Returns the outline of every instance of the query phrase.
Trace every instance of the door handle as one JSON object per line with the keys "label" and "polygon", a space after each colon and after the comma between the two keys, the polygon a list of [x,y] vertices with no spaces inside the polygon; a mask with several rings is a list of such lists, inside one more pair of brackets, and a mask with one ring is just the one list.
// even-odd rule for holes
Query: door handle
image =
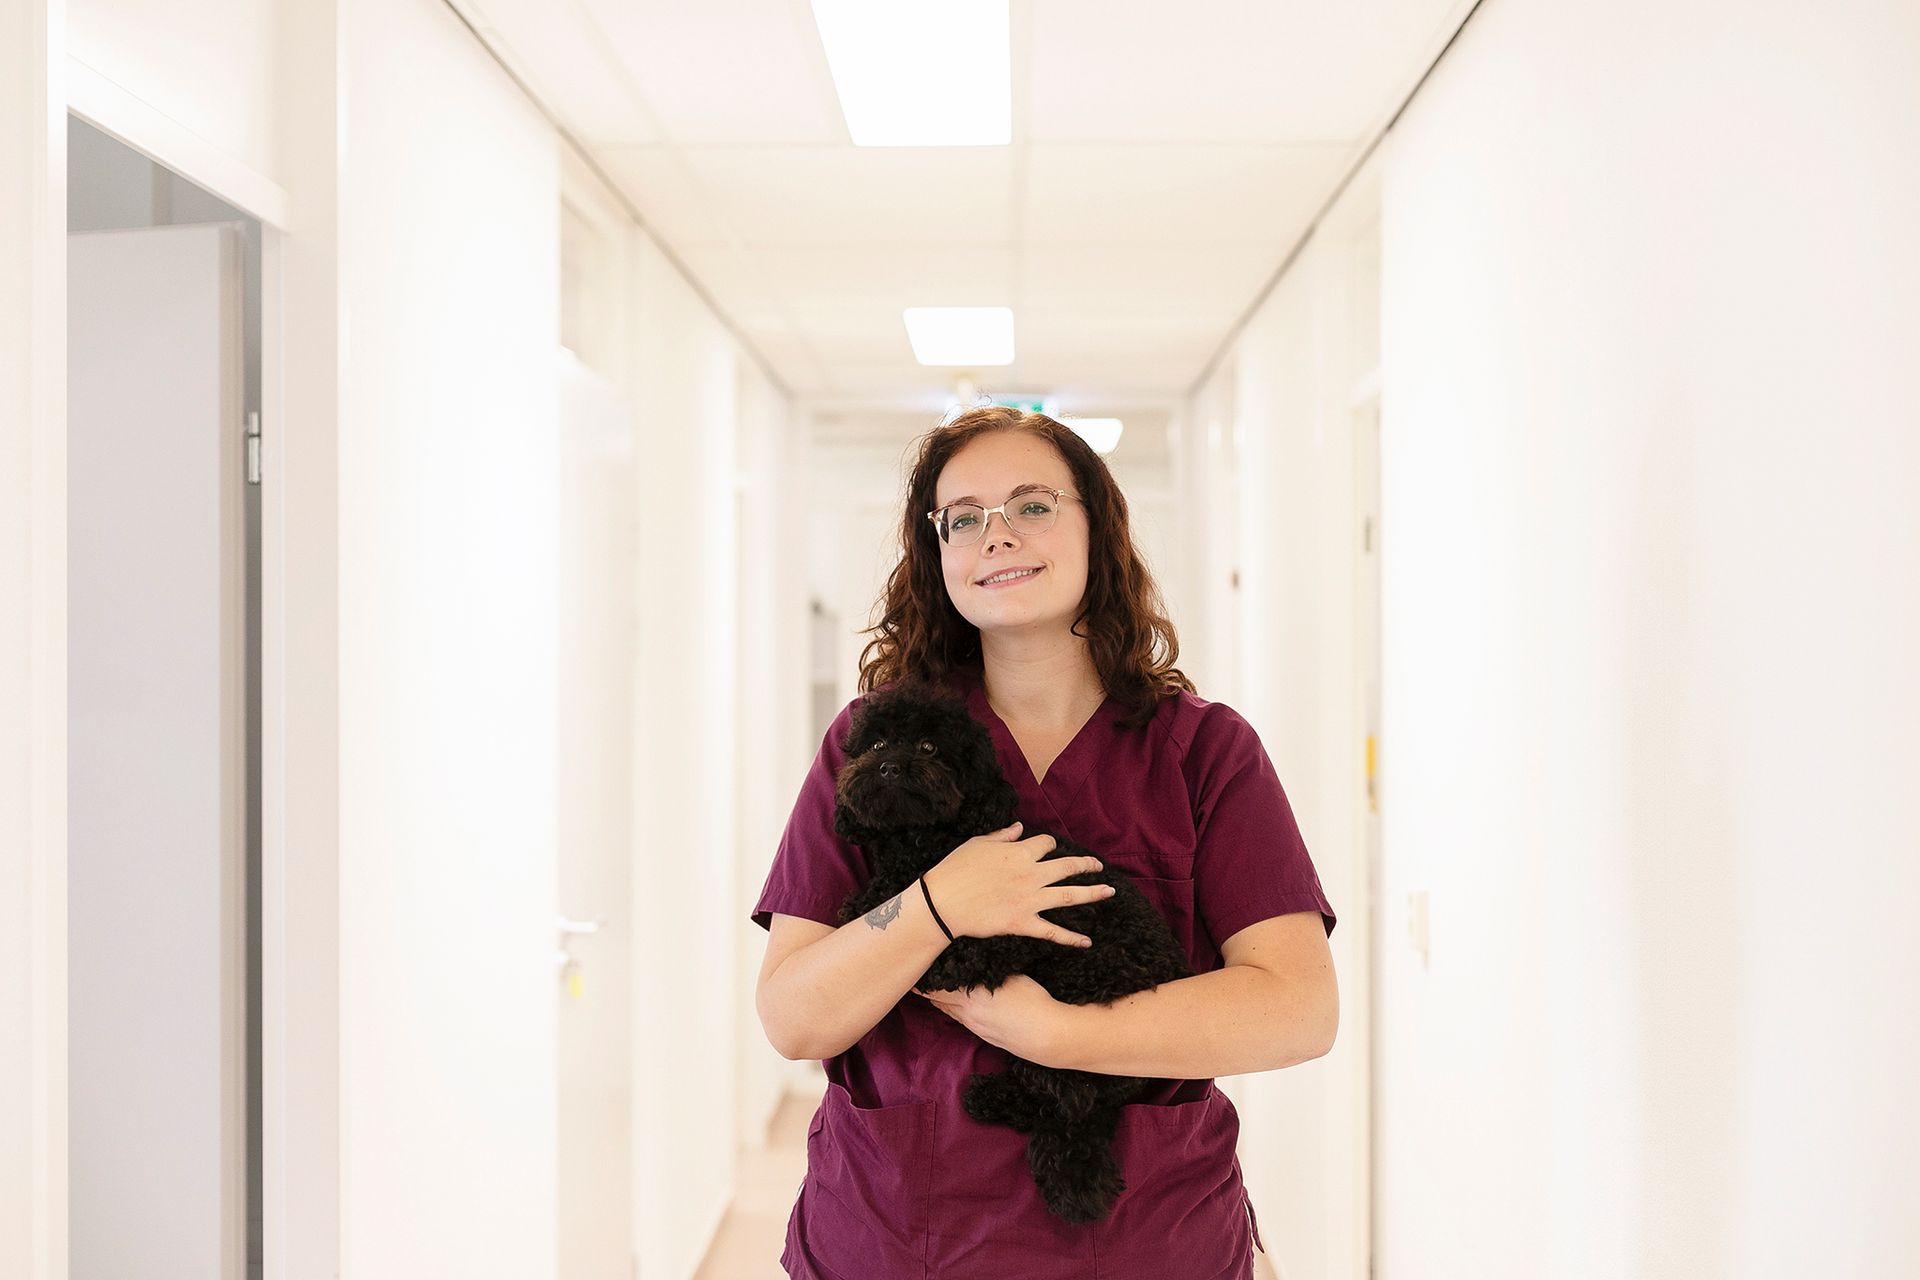
{"label": "door handle", "polygon": [[572,938],[595,934],[606,924],[606,920],[574,920],[562,915],[555,915],[555,926],[560,935],[560,944],[554,955],[556,965],[563,975],[580,962],[569,952],[568,945]]}

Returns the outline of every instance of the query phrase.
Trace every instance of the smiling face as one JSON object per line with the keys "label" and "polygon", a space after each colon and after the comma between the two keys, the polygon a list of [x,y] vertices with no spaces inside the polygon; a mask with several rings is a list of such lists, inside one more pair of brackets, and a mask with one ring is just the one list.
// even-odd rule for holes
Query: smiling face
{"label": "smiling face", "polygon": [[[958,612],[984,634],[1036,634],[1069,630],[1085,593],[1090,534],[1083,502],[1062,498],[1053,525],[1042,533],[1025,536],[1011,529],[1000,512],[989,515],[983,536],[967,546],[940,544],[941,570],[948,595]],[[1012,499],[1021,489],[1036,486],[1078,494],[1069,466],[1048,441],[1024,431],[997,431],[978,437],[949,458],[936,483],[936,507],[965,499],[990,508]],[[1011,570],[1034,570],[1002,581],[986,581]]]}

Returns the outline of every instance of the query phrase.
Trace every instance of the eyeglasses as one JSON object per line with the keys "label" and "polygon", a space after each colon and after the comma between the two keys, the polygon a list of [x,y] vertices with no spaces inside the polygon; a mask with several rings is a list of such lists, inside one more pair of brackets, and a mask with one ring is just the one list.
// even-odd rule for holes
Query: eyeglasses
{"label": "eyeglasses", "polygon": [[1061,499],[1081,500],[1064,490],[1035,487],[1010,496],[1001,506],[986,508],[974,503],[955,503],[926,513],[944,543],[953,546],[968,546],[980,539],[993,513],[998,513],[1013,532],[1030,536],[1045,532],[1054,522]]}

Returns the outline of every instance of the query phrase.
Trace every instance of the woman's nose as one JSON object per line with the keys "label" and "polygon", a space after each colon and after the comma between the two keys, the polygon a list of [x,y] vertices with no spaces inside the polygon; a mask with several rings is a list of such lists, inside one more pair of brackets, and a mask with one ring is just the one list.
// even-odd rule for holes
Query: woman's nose
{"label": "woman's nose", "polygon": [[[1008,544],[1015,540],[1015,535],[1003,512],[992,512],[987,515],[985,525],[983,529],[983,542],[998,542]],[[994,535],[992,526],[996,515],[1000,520],[1001,527],[998,539]]]}

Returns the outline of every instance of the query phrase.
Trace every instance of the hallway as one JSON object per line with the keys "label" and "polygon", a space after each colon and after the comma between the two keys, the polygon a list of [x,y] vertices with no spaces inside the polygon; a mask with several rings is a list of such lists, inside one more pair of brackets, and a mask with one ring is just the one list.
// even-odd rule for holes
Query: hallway
{"label": "hallway", "polygon": [[[1651,0],[0,0],[0,1105],[0,1278],[17,1280],[773,1280],[813,1143],[829,1259],[951,1280],[1020,1250],[1035,1280],[1084,1280],[1123,1255],[1141,1280],[1245,1275],[1241,1215],[1258,1219],[1260,1280],[1871,1280],[1920,1275],[1920,942],[1920,378],[1920,3]],[[1114,1129],[1148,1186],[1099,1258],[1040,1216],[1006,1126],[1052,1087],[959,1115],[986,1048],[1150,1083]],[[1035,835],[1084,844],[1117,891],[1101,940],[1150,950],[937,1000],[903,985],[1024,927],[1064,937],[1091,884],[1034,884]],[[851,737],[866,695],[906,674],[947,678],[969,701],[945,730]],[[855,812],[866,768],[927,788],[921,802]],[[910,1224],[937,1203],[980,1234]]]}
{"label": "hallway", "polygon": [[806,1170],[806,1130],[819,1100],[802,1092],[786,1092],[768,1125],[765,1146],[743,1145],[739,1152],[735,1196],[693,1280],[783,1280],[785,1273],[778,1262],[794,1200]]}

